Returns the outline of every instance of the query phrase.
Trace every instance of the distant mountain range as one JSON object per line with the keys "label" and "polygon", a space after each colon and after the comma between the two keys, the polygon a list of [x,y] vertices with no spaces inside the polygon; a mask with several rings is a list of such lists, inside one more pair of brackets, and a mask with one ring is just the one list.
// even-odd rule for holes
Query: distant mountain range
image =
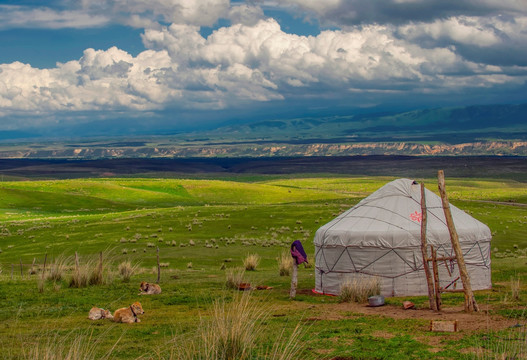
{"label": "distant mountain range", "polygon": [[527,140],[527,103],[518,105],[503,105],[471,106],[459,108],[445,108],[418,110],[400,113],[383,113],[342,116],[269,120],[223,127],[207,132],[195,132],[189,135],[189,139],[201,137],[202,140],[244,140],[302,142],[341,142],[404,141],[445,142],[451,144],[487,140],[505,139]]}
{"label": "distant mountain range", "polygon": [[[290,157],[305,156],[370,155],[514,155],[527,156],[527,104],[513,105],[497,105],[428,109],[397,113],[360,114],[322,117],[311,117],[232,123],[210,130],[194,130],[171,135],[132,135],[124,133],[116,136],[112,130],[107,132],[108,136],[95,138],[78,138],[74,141],[68,140],[45,141],[41,139],[14,142],[4,140],[0,147],[0,158],[69,158],[80,159],[113,158],[184,157],[253,157],[276,156]],[[29,134],[6,134],[5,139]]]}

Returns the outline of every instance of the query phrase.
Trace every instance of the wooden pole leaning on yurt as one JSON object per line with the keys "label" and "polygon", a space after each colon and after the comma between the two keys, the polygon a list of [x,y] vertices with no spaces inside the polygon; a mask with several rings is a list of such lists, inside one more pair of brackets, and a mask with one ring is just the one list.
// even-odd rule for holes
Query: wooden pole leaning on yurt
{"label": "wooden pole leaning on yurt", "polygon": [[466,267],[461,247],[459,242],[459,238],[454,224],[446,191],[445,184],[444,174],[443,170],[438,170],[438,186],[442,201],[443,208],[447,225],[450,235],[452,246],[454,250],[461,278],[463,285],[463,289],[465,297],[465,311],[468,312],[479,311],[472,289],[469,276]]}
{"label": "wooden pole leaning on yurt", "polygon": [[427,213],[425,193],[425,188],[423,183],[421,183],[421,211],[422,215],[421,224],[421,248],[423,261],[423,265],[427,281],[429,301],[430,309],[434,311],[438,311],[434,289],[434,285],[429,266],[428,262],[427,245],[426,230],[427,232]]}
{"label": "wooden pole leaning on yurt", "polygon": [[441,291],[437,261],[437,253],[433,246],[431,245],[430,244],[431,252],[431,257],[433,273],[434,280],[435,294],[435,299],[437,311],[441,310],[442,301],[441,296]]}

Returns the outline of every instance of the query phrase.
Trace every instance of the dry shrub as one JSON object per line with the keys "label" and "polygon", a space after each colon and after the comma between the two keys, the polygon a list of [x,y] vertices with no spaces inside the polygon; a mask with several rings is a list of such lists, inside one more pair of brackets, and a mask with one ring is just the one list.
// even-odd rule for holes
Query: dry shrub
{"label": "dry shrub", "polygon": [[52,281],[61,281],[64,277],[66,270],[68,269],[69,263],[68,259],[64,256],[63,257],[62,255],[57,257],[51,265],[48,274],[46,275],[46,279]]}
{"label": "dry shrub", "polygon": [[215,359],[247,359],[251,354],[251,352],[254,347],[254,340],[262,330],[256,327],[256,322],[265,315],[262,308],[250,303],[250,296],[244,294],[241,296],[237,296],[231,304],[227,304],[224,300],[215,302],[211,321],[206,323],[202,334],[202,338],[205,349],[205,353]]}
{"label": "dry shrub", "polygon": [[76,266],[73,272],[71,277],[69,286],[71,287],[78,288],[87,287],[89,282],[89,277],[93,264],[89,262],[87,263],[82,265]]}
{"label": "dry shrub", "polygon": [[104,282],[104,274],[103,257],[102,253],[101,253],[98,261],[91,274],[90,274],[88,283],[91,285],[102,285]]}
{"label": "dry shrub", "polygon": [[255,271],[260,262],[261,257],[257,254],[248,254],[244,260],[243,263],[246,271]]}
{"label": "dry shrub", "polygon": [[511,296],[512,300],[516,301],[520,300],[520,290],[521,286],[520,279],[519,277],[512,277],[511,275],[510,279],[511,289]]}
{"label": "dry shrub", "polygon": [[37,281],[37,288],[39,292],[39,293],[43,293],[45,289],[45,281],[40,276]]}
{"label": "dry shrub", "polygon": [[256,343],[255,341],[262,332],[262,327],[257,325],[258,321],[264,317],[264,309],[256,304],[250,302],[250,296],[245,293],[235,297],[231,303],[227,303],[225,299],[217,300],[214,304],[210,318],[201,320],[196,338],[190,341],[185,338],[173,351],[169,359],[188,360],[241,360],[250,359]]}
{"label": "dry shrub", "polygon": [[21,359],[42,360],[87,360],[106,359],[110,358],[115,346],[120,338],[106,354],[96,354],[99,348],[98,343],[105,338],[101,336],[94,338],[91,333],[79,333],[73,331],[65,335],[58,335],[58,333],[43,334],[26,346],[22,346],[22,352]]}
{"label": "dry shrub", "polygon": [[288,251],[283,251],[277,259],[279,271],[279,275],[282,276],[289,276],[293,266],[294,260]]}
{"label": "dry shrub", "polygon": [[490,332],[484,336],[478,337],[473,347],[474,351],[472,357],[473,359],[482,360],[494,360],[517,359],[527,359],[527,329],[523,326],[519,327],[513,327],[500,332]]}
{"label": "dry shrub", "polygon": [[90,285],[99,285],[106,284],[111,282],[111,274],[107,271],[105,271],[103,257],[100,253],[98,259],[91,258],[83,263],[78,263],[77,261],[71,277],[69,287],[79,288],[86,287]]}
{"label": "dry shrub", "polygon": [[121,262],[118,266],[118,272],[123,282],[129,282],[131,278],[132,275],[136,272],[139,267],[139,264],[133,264],[129,261],[123,261],[125,262]]}
{"label": "dry shrub", "polygon": [[226,270],[226,287],[229,289],[238,289],[240,285],[240,284],[244,282],[244,278],[245,270],[242,268],[230,268]]}
{"label": "dry shrub", "polygon": [[279,338],[275,341],[270,353],[264,358],[271,360],[287,360],[302,359],[307,360],[309,356],[300,356],[302,351],[302,344],[300,338],[302,334],[302,330],[299,323],[292,333],[289,338],[285,339],[282,332]]}
{"label": "dry shrub", "polygon": [[263,306],[258,302],[251,302],[250,292],[235,295],[231,303],[227,303],[225,299],[217,300],[214,304],[210,318],[206,319],[202,318],[196,336],[193,340],[183,339],[172,351],[170,359],[187,360],[234,360],[257,359],[283,360],[304,359],[308,358],[300,356],[302,349],[300,339],[300,326],[296,327],[291,336],[287,338],[281,333],[271,349],[257,351],[257,344],[264,336],[265,322],[270,312],[268,306]]}
{"label": "dry shrub", "polygon": [[380,294],[380,280],[378,277],[370,276],[357,276],[348,279],[342,283],[340,290],[339,299],[340,302],[353,302],[362,303],[367,301],[368,297]]}

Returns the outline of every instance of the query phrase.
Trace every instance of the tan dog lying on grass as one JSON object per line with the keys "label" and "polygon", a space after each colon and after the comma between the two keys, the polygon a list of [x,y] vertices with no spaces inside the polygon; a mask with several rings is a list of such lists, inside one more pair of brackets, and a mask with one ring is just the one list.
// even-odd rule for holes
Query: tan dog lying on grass
{"label": "tan dog lying on grass", "polygon": [[110,311],[100,308],[96,307],[92,307],[92,309],[90,310],[88,318],[91,320],[108,319],[113,319],[113,317]]}
{"label": "tan dog lying on grass", "polygon": [[140,319],[136,316],[144,314],[141,304],[139,302],[135,302],[127,308],[122,308],[115,311],[114,314],[113,321],[123,323],[129,323],[140,322]]}
{"label": "tan dog lying on grass", "polygon": [[143,281],[140,285],[140,291],[139,295],[158,294],[162,293],[161,292],[161,289],[159,285],[155,284],[151,284]]}

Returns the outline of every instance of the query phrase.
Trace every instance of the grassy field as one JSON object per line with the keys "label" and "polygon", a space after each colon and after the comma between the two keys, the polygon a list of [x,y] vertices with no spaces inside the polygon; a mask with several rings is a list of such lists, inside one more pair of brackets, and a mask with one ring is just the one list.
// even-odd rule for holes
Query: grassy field
{"label": "grassy field", "polygon": [[[522,285],[527,278],[527,184],[510,180],[446,179],[451,202],[488,225],[493,233],[493,290],[478,293],[476,297],[487,313],[475,315],[478,322],[498,324],[480,328],[464,328],[458,333],[429,333],[428,328],[430,314],[426,312],[426,297],[410,298],[420,309],[411,316],[399,309],[406,298],[387,298],[387,306],[376,312],[362,304],[340,304],[337,297],[313,296],[314,269],[300,267],[299,290],[295,300],[289,300],[290,277],[279,275],[277,259],[293,240],[301,239],[311,260],[314,252],[312,241],[316,229],[394,178],[387,177],[290,178],[274,176],[268,179],[246,177],[237,181],[216,180],[119,178],[6,182],[0,182],[0,336],[1,358],[45,358],[45,352],[53,352],[56,358],[68,358],[61,354],[72,348],[83,358],[184,358],[178,351],[201,344],[203,331],[213,318],[214,304],[227,308],[242,301],[238,291],[226,289],[226,275],[242,267],[247,254],[258,254],[261,260],[256,270],[244,272],[244,281],[257,285],[272,286],[272,290],[252,291],[249,300],[254,313],[264,312],[254,319],[254,347],[250,349],[253,359],[273,358],[273,345],[287,343],[291,336],[300,349],[292,358],[334,359],[487,358],[483,355],[475,355],[474,348],[498,352],[505,337],[517,338],[523,326],[526,295]],[[92,305],[113,310],[140,300],[145,311],[140,324],[117,324],[107,321],[92,322],[86,318]],[[77,252],[80,265],[96,266],[101,251],[104,259],[104,280],[102,284],[78,288],[69,287]],[[157,247],[160,258],[162,295],[138,297],[140,281],[156,281]],[[48,269],[63,263],[63,279],[41,281],[44,258]],[[454,315],[461,312],[464,297],[459,294],[448,294],[443,301]],[[118,264],[129,260],[136,270],[128,283],[118,274]],[[437,187],[435,179],[422,179],[428,188],[435,191]],[[515,296],[511,278],[520,280],[520,294]]]}

